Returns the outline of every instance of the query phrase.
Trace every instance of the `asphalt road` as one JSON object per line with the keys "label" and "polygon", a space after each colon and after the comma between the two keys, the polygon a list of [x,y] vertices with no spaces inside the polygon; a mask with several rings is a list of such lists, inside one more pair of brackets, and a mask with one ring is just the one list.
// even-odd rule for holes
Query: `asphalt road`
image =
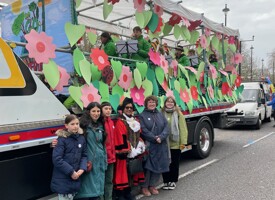
{"label": "asphalt road", "polygon": [[275,128],[273,128],[274,121],[263,124],[260,130],[254,130],[247,127],[239,127],[223,130],[215,129],[215,144],[209,157],[202,160],[193,159],[190,154],[186,153],[182,155],[180,170],[180,179],[175,190],[171,191],[166,191],[160,190],[160,194],[149,197],[137,196],[138,199],[159,200],[200,200],[198,199],[208,200],[275,200]]}

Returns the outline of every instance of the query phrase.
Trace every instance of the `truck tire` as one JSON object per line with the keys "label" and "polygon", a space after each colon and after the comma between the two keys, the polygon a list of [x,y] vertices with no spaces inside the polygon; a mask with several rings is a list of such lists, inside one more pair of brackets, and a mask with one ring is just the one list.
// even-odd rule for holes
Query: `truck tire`
{"label": "truck tire", "polygon": [[192,148],[192,152],[195,157],[201,159],[208,157],[211,151],[213,144],[213,130],[210,124],[206,121],[201,121],[203,122],[199,123],[195,133],[196,138],[195,139],[196,145],[193,145]]}
{"label": "truck tire", "polygon": [[261,128],[262,121],[260,116],[259,116],[256,124],[255,129],[258,130]]}

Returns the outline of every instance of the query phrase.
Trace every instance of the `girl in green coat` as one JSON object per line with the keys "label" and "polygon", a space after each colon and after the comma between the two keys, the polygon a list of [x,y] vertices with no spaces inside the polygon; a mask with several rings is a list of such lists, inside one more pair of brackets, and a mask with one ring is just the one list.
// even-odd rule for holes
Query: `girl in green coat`
{"label": "girl in green coat", "polygon": [[92,167],[90,172],[86,173],[81,176],[81,181],[82,183],[80,191],[76,195],[75,199],[90,200],[98,200],[100,196],[104,195],[104,188],[105,172],[107,168],[107,160],[106,151],[104,143],[105,139],[105,134],[101,118],[100,104],[96,102],[92,102],[87,106],[86,110],[80,119],[80,125],[84,130],[84,134],[86,138],[87,146],[88,164],[89,162]]}
{"label": "girl in green coat", "polygon": [[169,142],[168,141],[170,152],[170,160],[171,160],[169,168],[169,172],[162,173],[164,184],[163,189],[166,190],[171,190],[175,189],[179,174],[179,163],[180,159],[181,151],[185,146],[187,143],[188,131],[184,115],[182,113],[178,107],[176,106],[176,102],[174,98],[170,96],[167,98],[164,103],[164,107],[162,111],[168,122],[169,126],[169,137],[167,138]]}

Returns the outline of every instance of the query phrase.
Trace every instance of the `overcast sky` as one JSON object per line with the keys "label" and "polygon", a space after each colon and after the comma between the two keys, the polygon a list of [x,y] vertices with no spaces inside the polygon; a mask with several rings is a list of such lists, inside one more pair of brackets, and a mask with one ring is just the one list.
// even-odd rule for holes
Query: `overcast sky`
{"label": "overcast sky", "polygon": [[268,58],[267,54],[271,52],[275,47],[275,0],[182,0],[182,5],[187,8],[200,13],[204,13],[204,16],[216,22],[224,23],[225,19],[224,13],[222,11],[226,3],[229,10],[227,17],[227,26],[234,29],[239,29],[240,33],[241,40],[251,40],[253,35],[255,36],[254,42],[245,42],[247,48],[250,48],[252,44],[254,48],[253,53],[253,57],[258,57],[259,60],[264,59],[264,65],[266,65]]}

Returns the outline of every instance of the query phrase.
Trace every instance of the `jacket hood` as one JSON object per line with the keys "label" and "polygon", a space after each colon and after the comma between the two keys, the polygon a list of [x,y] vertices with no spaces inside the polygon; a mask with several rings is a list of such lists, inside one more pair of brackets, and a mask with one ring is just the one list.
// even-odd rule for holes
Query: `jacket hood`
{"label": "jacket hood", "polygon": [[[68,132],[67,129],[60,129],[56,131],[56,134],[57,136],[66,138],[70,136],[72,133]],[[83,129],[79,128],[78,132],[79,134],[83,134]]]}

